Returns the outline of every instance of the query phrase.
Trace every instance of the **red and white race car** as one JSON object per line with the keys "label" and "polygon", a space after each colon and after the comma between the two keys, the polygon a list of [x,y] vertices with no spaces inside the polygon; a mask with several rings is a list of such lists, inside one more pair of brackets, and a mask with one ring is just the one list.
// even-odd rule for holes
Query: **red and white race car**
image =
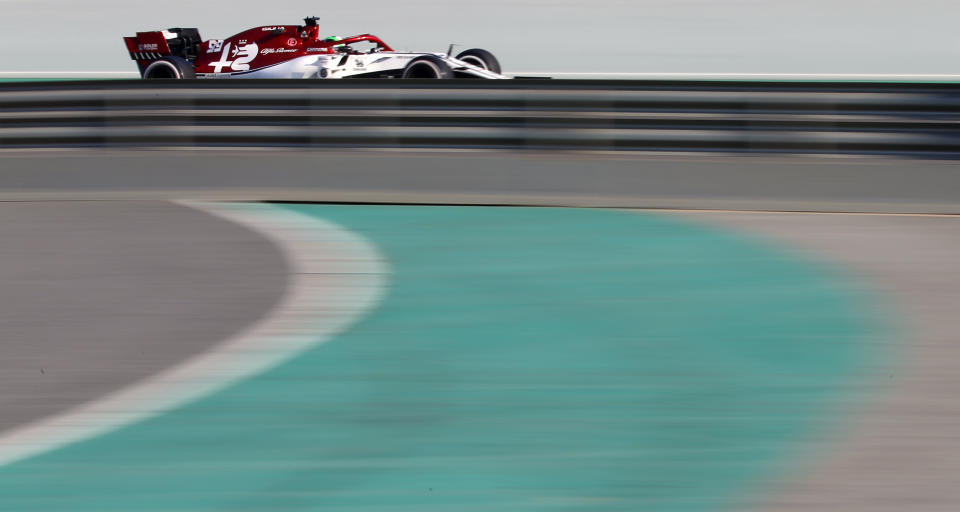
{"label": "red and white race car", "polygon": [[305,18],[304,25],[278,25],[253,28],[228,38],[203,41],[196,28],[176,28],[160,31],[138,32],[136,36],[124,38],[130,57],[135,60],[144,79],[226,78],[366,78],[378,77],[431,79],[468,78],[505,79],[497,59],[487,50],[472,49],[461,52],[455,58],[446,53],[411,53],[397,52],[376,36],[366,34],[348,37],[321,37],[316,17]]}

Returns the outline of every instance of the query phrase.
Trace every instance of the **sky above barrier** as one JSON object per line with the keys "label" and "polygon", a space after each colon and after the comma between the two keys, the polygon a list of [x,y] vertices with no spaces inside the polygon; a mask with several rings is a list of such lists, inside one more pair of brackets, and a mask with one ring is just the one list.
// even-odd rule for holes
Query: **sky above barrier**
{"label": "sky above barrier", "polygon": [[253,26],[298,23],[305,16],[319,16],[320,29],[334,36],[373,32],[399,50],[445,51],[450,43],[486,48],[498,55],[508,73],[684,73],[957,74],[960,40],[955,34],[955,15],[960,7],[950,0],[881,1],[859,0],[599,0],[592,2],[565,0],[489,0],[484,2],[396,1],[372,0],[334,4],[296,0],[275,4],[245,0],[197,3],[185,0],[172,0],[159,4],[132,0],[0,0],[0,71],[136,71],[120,39],[135,32],[180,26],[199,28],[204,38],[224,38]]}

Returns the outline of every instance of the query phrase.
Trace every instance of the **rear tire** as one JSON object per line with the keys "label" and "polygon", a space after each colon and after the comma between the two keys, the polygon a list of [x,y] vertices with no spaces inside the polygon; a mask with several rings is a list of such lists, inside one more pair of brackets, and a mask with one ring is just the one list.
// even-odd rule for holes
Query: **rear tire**
{"label": "rear tire", "polygon": [[402,74],[402,78],[407,79],[450,79],[454,77],[453,71],[447,63],[437,56],[427,55],[415,59],[409,62],[404,69]]}
{"label": "rear tire", "polygon": [[150,63],[143,71],[142,76],[143,80],[166,79],[195,79],[195,73],[193,65],[188,61],[180,57],[168,55]]}
{"label": "rear tire", "polygon": [[463,51],[456,58],[467,63],[498,74],[502,73],[500,64],[496,58],[490,51],[477,48]]}

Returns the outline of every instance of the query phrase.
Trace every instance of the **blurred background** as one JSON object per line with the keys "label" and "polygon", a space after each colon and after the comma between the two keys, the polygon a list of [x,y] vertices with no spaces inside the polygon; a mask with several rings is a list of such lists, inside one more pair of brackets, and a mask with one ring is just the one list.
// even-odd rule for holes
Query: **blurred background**
{"label": "blurred background", "polygon": [[[954,511],[960,509],[958,333],[960,294],[960,76],[952,4],[944,1],[554,1],[305,3],[69,2],[0,0],[0,511],[490,511]],[[450,43],[491,50],[509,74],[550,77],[530,80],[140,80],[121,37],[171,27],[198,27],[204,39],[226,37],[256,26],[297,23],[314,14],[324,35],[376,34],[398,50],[445,52]]]}
{"label": "blurred background", "polygon": [[0,25],[4,43],[0,51],[4,71],[130,71],[120,36],[142,31],[181,26],[198,27],[203,38],[224,38],[254,26],[298,23],[304,16],[319,16],[320,29],[334,35],[374,33],[399,50],[444,51],[451,42],[494,51],[509,72],[522,73],[786,73],[838,74],[956,74],[956,55],[960,48],[950,14],[955,4],[945,0],[919,0],[911,3],[858,0],[813,0],[802,2],[751,0],[662,0],[585,2],[526,0],[521,3],[499,0],[473,4],[451,4],[424,0],[399,3],[379,0],[335,5],[300,1],[269,5],[253,1],[209,3],[200,8],[192,2],[175,0],[158,5],[150,2],[111,0],[86,1],[81,4],[47,0],[1,0],[4,15]]}

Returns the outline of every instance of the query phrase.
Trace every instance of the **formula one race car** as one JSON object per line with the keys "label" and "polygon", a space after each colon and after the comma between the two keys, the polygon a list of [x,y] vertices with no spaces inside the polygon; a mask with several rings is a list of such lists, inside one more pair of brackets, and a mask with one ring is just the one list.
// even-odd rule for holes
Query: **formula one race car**
{"label": "formula one race car", "polygon": [[304,26],[290,25],[264,26],[250,29],[223,40],[215,39],[203,41],[196,28],[175,28],[162,31],[138,32],[136,36],[124,38],[130,57],[135,60],[144,79],[227,78],[415,78],[426,79],[471,78],[504,79],[497,59],[487,50],[472,49],[461,52],[454,58],[449,53],[398,53],[376,36],[366,34],[342,38],[332,37],[321,38],[316,17],[305,18]]}

